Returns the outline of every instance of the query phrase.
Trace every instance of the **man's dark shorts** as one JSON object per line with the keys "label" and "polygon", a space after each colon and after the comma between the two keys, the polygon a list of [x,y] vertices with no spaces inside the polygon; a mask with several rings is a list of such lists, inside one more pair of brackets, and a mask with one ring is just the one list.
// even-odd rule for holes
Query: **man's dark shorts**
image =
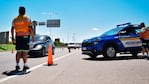
{"label": "man's dark shorts", "polygon": [[142,40],[142,48],[149,48],[149,40],[142,39],[141,42]]}
{"label": "man's dark shorts", "polygon": [[16,50],[19,51],[24,51],[28,52],[29,48],[29,44],[30,36],[16,36]]}

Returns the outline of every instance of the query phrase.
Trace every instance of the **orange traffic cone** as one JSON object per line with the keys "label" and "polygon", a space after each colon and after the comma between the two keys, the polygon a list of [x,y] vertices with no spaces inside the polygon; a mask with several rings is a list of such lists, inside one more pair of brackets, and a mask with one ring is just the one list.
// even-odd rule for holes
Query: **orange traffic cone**
{"label": "orange traffic cone", "polygon": [[12,53],[14,53],[13,46],[12,48]]}
{"label": "orange traffic cone", "polygon": [[53,64],[52,51],[52,45],[49,45],[48,50],[48,66]]}

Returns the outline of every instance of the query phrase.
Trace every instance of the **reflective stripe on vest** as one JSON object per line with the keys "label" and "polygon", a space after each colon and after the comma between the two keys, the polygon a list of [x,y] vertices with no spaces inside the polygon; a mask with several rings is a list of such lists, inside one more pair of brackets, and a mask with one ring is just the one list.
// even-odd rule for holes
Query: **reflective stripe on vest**
{"label": "reflective stripe on vest", "polygon": [[149,39],[149,30],[145,30],[145,31],[140,33],[140,37],[145,39]]}
{"label": "reflective stripe on vest", "polygon": [[16,32],[16,36],[29,36],[31,34],[28,32]]}
{"label": "reflective stripe on vest", "polygon": [[28,18],[25,18],[21,17],[23,18],[18,18],[14,19],[14,21],[13,22],[16,34],[16,36],[29,36],[30,34],[30,28],[29,27],[31,23],[30,22]]}

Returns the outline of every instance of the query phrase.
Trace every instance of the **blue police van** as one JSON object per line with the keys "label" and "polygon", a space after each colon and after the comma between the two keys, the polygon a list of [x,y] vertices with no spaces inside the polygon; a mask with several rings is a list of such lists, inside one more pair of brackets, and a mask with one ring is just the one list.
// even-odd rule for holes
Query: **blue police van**
{"label": "blue police van", "polygon": [[115,27],[117,28],[112,28],[112,29],[106,32],[100,36],[95,37],[88,39],[83,40],[82,45],[82,54],[84,54],[88,55],[92,58],[96,58],[99,55],[103,55],[105,57],[111,58],[116,57],[116,54],[119,53],[131,53],[133,57],[134,56],[138,56],[137,55],[141,50],[141,41],[139,37],[140,29],[139,25],[135,24],[127,23],[123,24],[120,24]]}

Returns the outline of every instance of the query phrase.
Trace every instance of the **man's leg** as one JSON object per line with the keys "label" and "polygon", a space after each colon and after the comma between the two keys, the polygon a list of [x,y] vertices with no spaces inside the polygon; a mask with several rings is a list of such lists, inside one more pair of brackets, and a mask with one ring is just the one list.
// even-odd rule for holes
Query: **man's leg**
{"label": "man's leg", "polygon": [[148,48],[145,48],[145,51],[148,57],[148,52],[149,52]]}
{"label": "man's leg", "polygon": [[16,70],[17,72],[20,68],[19,64],[22,53],[23,52],[18,52],[17,50],[16,59]]}
{"label": "man's leg", "polygon": [[147,47],[146,49],[147,59],[149,59],[149,49]]}
{"label": "man's leg", "polygon": [[28,65],[27,64],[27,58],[29,57],[27,57],[29,49],[29,38],[31,37],[27,36],[24,36],[23,39],[23,43],[22,48],[23,46],[23,50],[22,57],[23,55],[24,66],[23,70],[29,69]]}
{"label": "man's leg", "polygon": [[142,48],[142,53],[144,57],[145,55],[145,48]]}
{"label": "man's leg", "polygon": [[142,43],[142,52],[143,56],[145,56],[146,48],[146,44],[147,46],[146,41],[147,40],[143,40]]}
{"label": "man's leg", "polygon": [[23,55],[24,66],[23,70],[29,69],[28,65],[27,64],[27,60],[28,56],[27,58],[28,52],[24,51],[23,51],[22,55]]}
{"label": "man's leg", "polygon": [[147,57],[149,60],[149,40],[147,40],[147,44],[146,49]]}

